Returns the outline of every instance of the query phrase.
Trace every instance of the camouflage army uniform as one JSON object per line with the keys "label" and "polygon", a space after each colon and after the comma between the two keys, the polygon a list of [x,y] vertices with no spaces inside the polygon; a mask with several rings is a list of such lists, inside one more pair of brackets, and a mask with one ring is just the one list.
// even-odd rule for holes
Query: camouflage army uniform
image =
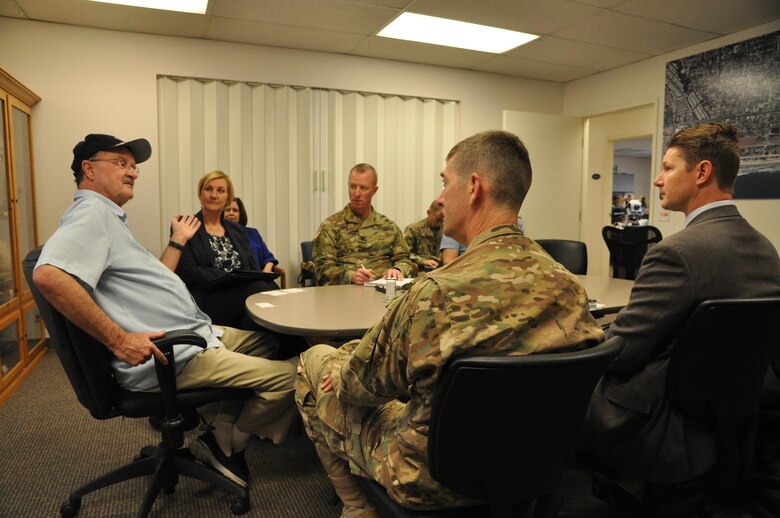
{"label": "camouflage army uniform", "polygon": [[[500,225],[477,236],[462,257],[422,278],[392,303],[384,317],[361,339],[349,342],[337,350],[321,344],[302,353],[296,380],[296,399],[309,435],[319,452],[325,451],[324,466],[347,465],[352,473],[376,480],[385,487],[392,498],[406,507],[424,509],[466,505],[474,502],[443,487],[432,479],[427,468],[427,436],[431,401],[444,365],[453,357],[465,355],[520,355],[568,347],[588,340],[594,345],[604,339],[602,330],[589,313],[586,292],[575,277],[548,256],[536,243],[522,235],[515,225]],[[331,374],[336,390],[324,393],[320,387],[323,374]]]}
{"label": "camouflage army uniform", "polygon": [[406,226],[403,236],[410,250],[410,255],[411,261],[417,265],[419,269],[423,269],[425,260],[432,259],[441,264],[440,244],[442,236],[442,231],[441,227],[435,229],[430,227],[426,218]]}
{"label": "camouflage army uniform", "polygon": [[389,268],[397,268],[407,277],[412,275],[413,268],[409,256],[409,251],[398,226],[388,218],[372,209],[365,221],[355,214],[347,204],[345,209],[328,217],[320,226],[313,244],[313,257],[318,283],[322,285],[349,284],[357,269],[363,265],[374,272],[377,277],[381,277]]}

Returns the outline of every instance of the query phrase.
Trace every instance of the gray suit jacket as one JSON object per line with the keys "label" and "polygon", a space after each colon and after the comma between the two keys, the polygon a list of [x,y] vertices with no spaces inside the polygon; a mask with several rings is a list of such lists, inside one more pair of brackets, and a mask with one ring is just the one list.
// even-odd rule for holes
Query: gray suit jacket
{"label": "gray suit jacket", "polygon": [[666,373],[670,355],[687,318],[702,301],[719,298],[744,298],[780,295],[780,259],[774,246],[742,217],[735,206],[724,206],[708,210],[699,215],[684,229],[650,248],[642,263],[628,304],[618,315],[608,332],[608,337],[617,336],[624,346],[595,389],[583,428],[582,447],[604,465],[627,478],[649,481],[674,481],[690,479],[707,471],[715,461],[714,441],[708,431],[671,408],[666,397]]}

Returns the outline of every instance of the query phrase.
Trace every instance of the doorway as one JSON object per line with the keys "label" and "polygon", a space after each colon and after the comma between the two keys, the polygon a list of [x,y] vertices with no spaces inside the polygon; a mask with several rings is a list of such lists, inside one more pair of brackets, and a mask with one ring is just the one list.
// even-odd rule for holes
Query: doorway
{"label": "doorway", "polygon": [[[596,275],[609,276],[609,255],[602,236],[602,228],[611,224],[611,210],[613,195],[613,174],[615,162],[614,152],[617,143],[643,138],[650,138],[652,148],[658,117],[656,103],[585,118],[583,144],[582,212],[580,227],[581,240],[585,242],[588,248],[589,273]],[[639,188],[646,188],[646,200],[650,200],[650,177],[646,176],[644,180],[635,179],[635,195]],[[652,222],[652,202],[647,205]],[[652,169],[652,150],[650,154],[650,172]]]}
{"label": "doorway", "polygon": [[652,134],[643,137],[614,141],[612,185],[611,224],[636,224],[640,221],[649,219],[649,207],[652,173]]}

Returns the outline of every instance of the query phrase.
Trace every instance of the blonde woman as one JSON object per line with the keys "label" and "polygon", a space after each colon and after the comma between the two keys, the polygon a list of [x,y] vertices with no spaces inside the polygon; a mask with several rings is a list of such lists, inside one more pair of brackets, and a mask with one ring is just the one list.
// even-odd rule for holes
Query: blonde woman
{"label": "blonde woman", "polygon": [[195,216],[203,223],[194,236],[183,248],[176,272],[182,278],[201,309],[209,315],[215,324],[247,329],[257,329],[256,325],[248,318],[244,305],[245,298],[254,293],[278,288],[272,281],[256,281],[206,292],[201,288],[206,284],[235,270],[261,270],[251,249],[246,232],[243,226],[224,219],[224,208],[233,200],[234,194],[232,182],[227,174],[217,170],[204,175],[198,183],[198,193],[202,208]]}

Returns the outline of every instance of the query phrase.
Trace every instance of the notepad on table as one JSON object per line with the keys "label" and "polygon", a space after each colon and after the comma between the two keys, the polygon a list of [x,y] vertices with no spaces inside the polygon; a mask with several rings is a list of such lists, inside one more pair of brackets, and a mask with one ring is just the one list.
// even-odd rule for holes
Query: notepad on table
{"label": "notepad on table", "polygon": [[590,311],[592,311],[604,308],[605,304],[601,303],[596,300],[589,300],[588,305],[589,312]]}
{"label": "notepad on table", "polygon": [[[375,279],[377,280],[370,281],[365,283],[364,286],[368,287],[385,286],[388,279]],[[402,280],[396,280],[396,287],[400,288],[406,285],[414,282],[414,278],[409,277]]]}

